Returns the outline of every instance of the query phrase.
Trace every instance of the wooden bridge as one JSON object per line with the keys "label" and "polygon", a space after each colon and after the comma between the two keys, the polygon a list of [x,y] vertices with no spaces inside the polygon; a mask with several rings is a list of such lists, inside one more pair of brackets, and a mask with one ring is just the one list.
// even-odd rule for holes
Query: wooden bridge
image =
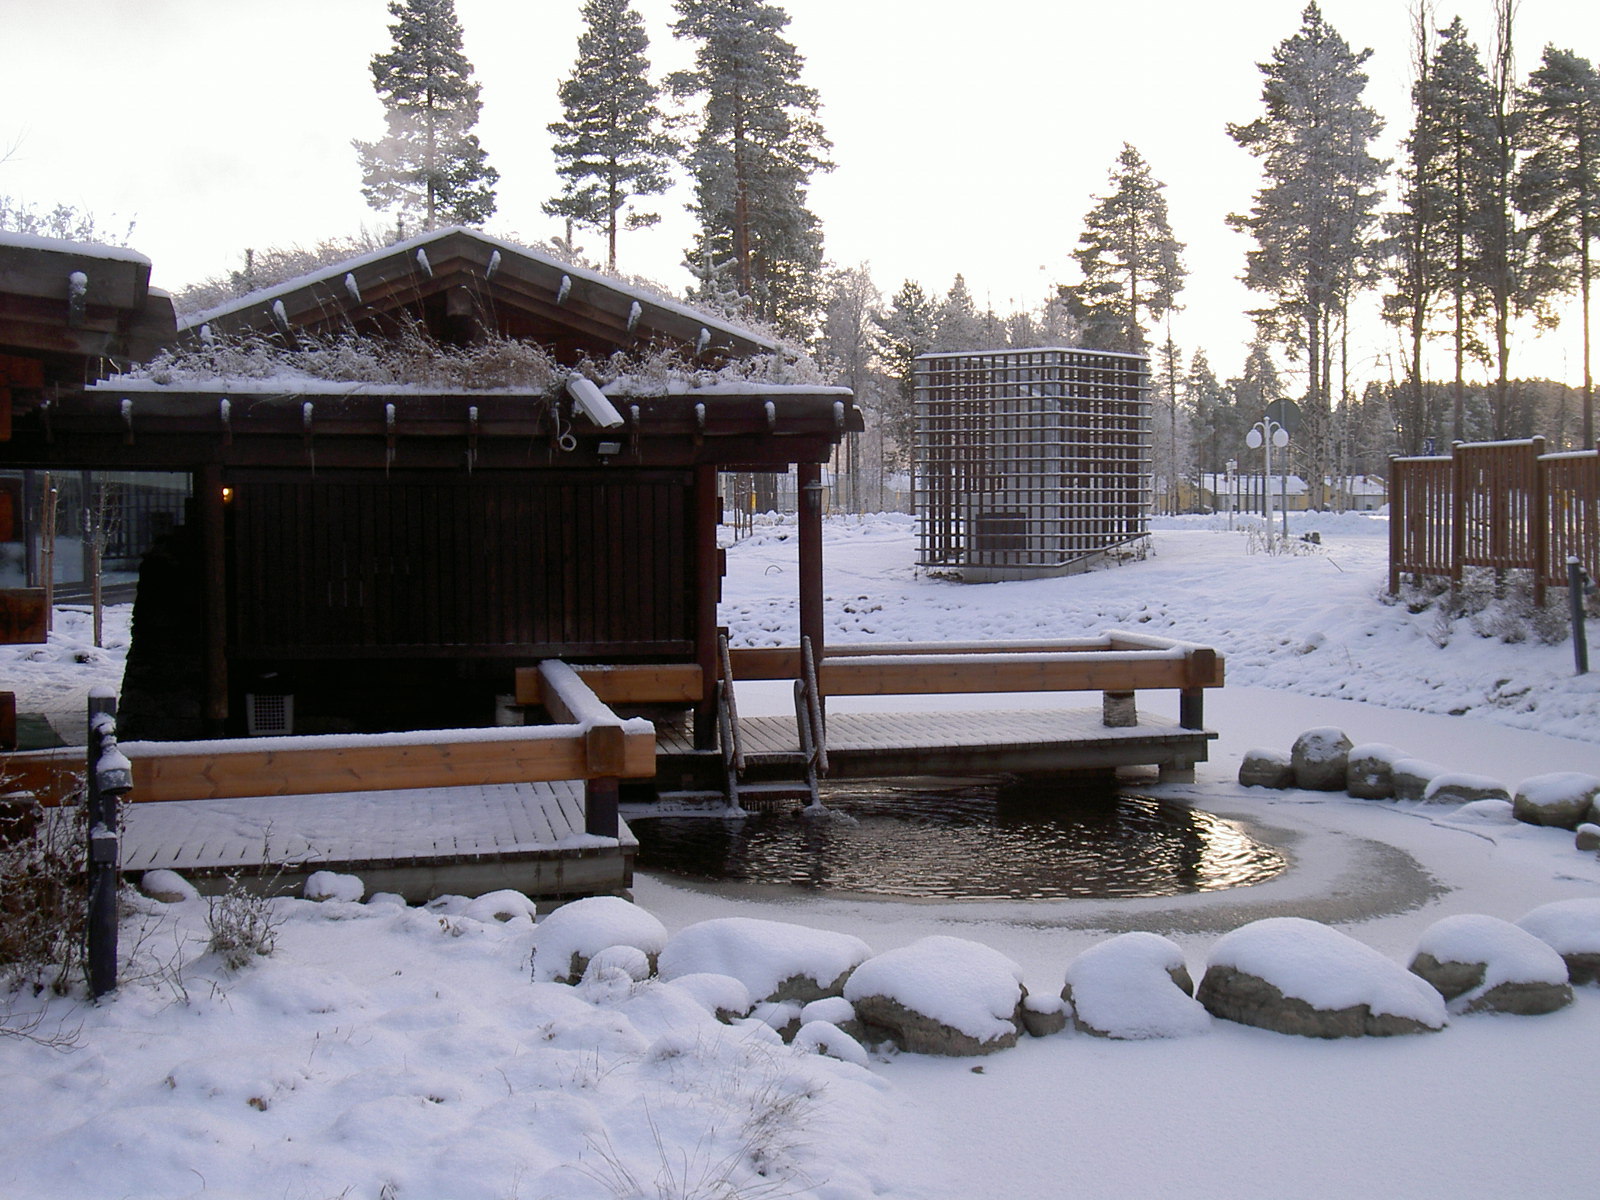
{"label": "wooden bridge", "polygon": [[[232,875],[278,880],[280,887],[321,868],[360,873],[373,890],[396,891],[417,902],[450,891],[474,894],[505,887],[547,897],[617,891],[630,886],[636,843],[618,813],[622,781],[644,788],[657,804],[735,807],[786,796],[816,804],[818,779],[1098,771],[1154,765],[1166,779],[1190,778],[1215,735],[1202,728],[1203,690],[1223,684],[1223,661],[1208,647],[1116,631],[1099,638],[1047,642],[836,647],[819,664],[802,648],[726,650],[722,654],[719,745],[697,746],[685,725],[619,717],[612,707],[659,706],[680,711],[701,698],[703,681],[697,664],[570,665],[552,660],[518,673],[518,700],[541,709],[552,723],[506,728],[343,736],[123,744],[131,787],[119,862],[130,872],[172,867],[214,887]],[[1100,707],[961,711],[921,708],[823,714],[827,697],[1085,692],[1101,692]],[[11,756],[12,783],[59,803],[85,765],[82,748]],[[758,680],[792,680],[796,716],[739,718],[735,683]],[[1177,723],[1138,712],[1137,692],[1154,688],[1178,690],[1180,718]]]}

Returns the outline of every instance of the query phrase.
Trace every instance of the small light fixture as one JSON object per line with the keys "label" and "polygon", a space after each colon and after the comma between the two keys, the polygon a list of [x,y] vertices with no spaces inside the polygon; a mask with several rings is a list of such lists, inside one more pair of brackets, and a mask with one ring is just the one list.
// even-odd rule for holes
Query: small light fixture
{"label": "small light fixture", "polygon": [[612,456],[620,453],[623,447],[623,443],[619,441],[602,441],[597,444],[597,451],[600,456]]}
{"label": "small light fixture", "polygon": [[222,494],[222,502],[225,504],[231,503],[234,495],[234,488],[226,485],[221,488]]}

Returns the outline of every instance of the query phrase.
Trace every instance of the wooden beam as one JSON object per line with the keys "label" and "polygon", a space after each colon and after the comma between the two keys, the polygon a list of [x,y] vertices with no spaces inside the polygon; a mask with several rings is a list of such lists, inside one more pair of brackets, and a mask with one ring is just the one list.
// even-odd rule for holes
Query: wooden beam
{"label": "wooden beam", "polygon": [[198,511],[203,579],[203,651],[204,675],[203,719],[208,734],[219,735],[225,731],[229,716],[229,680],[227,660],[227,584],[228,570],[222,475],[219,467],[207,465],[194,474],[195,503]]}
{"label": "wooden beam", "polygon": [[1187,677],[1186,660],[1153,652],[1126,651],[1050,656],[994,656],[935,655],[823,660],[820,687],[824,695],[860,695],[1075,691],[1127,692],[1143,688],[1185,688]]}
{"label": "wooden beam", "polygon": [[[588,778],[590,750],[584,731],[576,727],[554,737],[549,726],[526,738],[402,743],[375,734],[368,745],[348,744],[348,739],[329,738],[321,748],[313,738],[291,748],[256,748],[257,743],[239,741],[236,749],[219,750],[211,743],[203,753],[170,753],[171,744],[163,744],[160,753],[149,753],[152,744],[126,743],[122,748],[132,762],[134,787],[129,800],[145,802],[466,786]],[[649,777],[655,770],[654,733],[624,733],[614,773],[623,777]]]}
{"label": "wooden beam", "polygon": [[[703,672],[698,663],[652,664],[574,664],[574,670],[600,700],[609,705],[654,704],[691,704],[701,699],[703,692]],[[544,689],[537,667],[522,667],[515,671],[516,703],[520,705],[543,705]]]}

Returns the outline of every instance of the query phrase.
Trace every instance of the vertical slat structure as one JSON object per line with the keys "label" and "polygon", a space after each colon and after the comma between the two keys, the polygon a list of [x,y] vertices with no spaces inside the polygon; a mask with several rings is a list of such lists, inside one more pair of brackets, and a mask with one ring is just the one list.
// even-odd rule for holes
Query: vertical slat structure
{"label": "vertical slat structure", "polygon": [[921,524],[920,565],[957,571],[968,580],[1057,574],[1092,556],[1145,535],[1150,498],[1148,363],[1145,356],[1062,348],[924,355],[916,362],[917,496]]}
{"label": "vertical slat structure", "polygon": [[1567,558],[1576,558],[1592,578],[1600,568],[1600,450],[1545,454],[1543,438],[1523,441],[1456,445],[1451,457],[1397,458],[1390,461],[1390,592],[1398,591],[1401,574],[1448,576],[1459,585],[1465,567],[1530,571],[1536,602],[1543,603],[1546,587],[1567,585]]}
{"label": "vertical slat structure", "polygon": [[[599,657],[619,653],[684,655],[706,639],[691,604],[696,568],[680,552],[698,499],[690,472],[612,473],[602,480],[532,472],[512,478],[482,475],[450,481],[376,473],[324,473],[308,483],[301,475],[242,472],[234,475],[230,567],[235,605],[235,657],[244,660],[321,653],[350,658],[435,657],[443,653],[501,657],[557,652]],[[703,556],[714,571],[714,546]]]}

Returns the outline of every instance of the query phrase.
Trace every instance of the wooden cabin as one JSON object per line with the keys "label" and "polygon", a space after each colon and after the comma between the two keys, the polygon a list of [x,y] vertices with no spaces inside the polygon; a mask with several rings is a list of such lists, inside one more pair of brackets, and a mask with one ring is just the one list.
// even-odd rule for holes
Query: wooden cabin
{"label": "wooden cabin", "polygon": [[[514,692],[514,670],[551,657],[582,662],[699,664],[705,681],[716,678],[718,472],[798,470],[804,487],[859,416],[848,389],[722,382],[698,387],[685,375],[624,382],[604,392],[559,378],[542,388],[480,388],[298,378],[136,378],[58,369],[50,359],[45,377],[12,392],[10,439],[0,444],[0,466],[190,472],[194,481],[190,519],[145,559],[122,705],[128,737],[171,739],[267,732],[359,732],[493,724],[497,698]],[[427,338],[454,347],[498,335],[538,343],[566,367],[621,352],[673,349],[687,365],[708,367],[779,349],[771,339],[613,279],[466,229],[442,229],[257,293],[183,321],[174,334],[197,343],[245,333],[293,347],[308,334]],[[95,267],[84,299],[60,248],[38,247],[24,274],[41,323],[70,341],[76,330],[125,323],[100,353],[117,362],[148,357],[160,296],[129,294],[101,304]],[[820,507],[802,517],[801,623],[821,646]],[[714,739],[714,699],[704,692],[695,700],[695,740]],[[111,258],[106,265],[129,274],[133,259]],[[12,273],[0,278],[7,306]]]}

